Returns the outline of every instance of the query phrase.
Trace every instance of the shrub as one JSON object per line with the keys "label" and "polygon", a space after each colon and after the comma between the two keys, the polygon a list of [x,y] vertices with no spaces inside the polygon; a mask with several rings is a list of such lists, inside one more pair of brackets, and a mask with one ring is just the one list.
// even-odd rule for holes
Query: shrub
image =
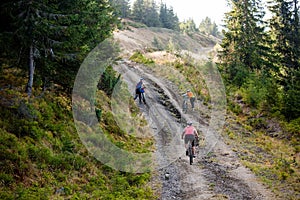
{"label": "shrub", "polygon": [[12,184],[10,183],[14,182],[14,179],[12,175],[0,172],[0,185],[6,186]]}
{"label": "shrub", "polygon": [[116,71],[113,70],[112,66],[108,66],[103,73],[97,86],[99,90],[103,90],[108,96],[112,96],[111,95],[113,92],[115,86],[120,80],[121,74],[117,75]]}
{"label": "shrub", "polygon": [[150,65],[155,63],[154,60],[146,58],[141,52],[135,52],[129,59],[135,62],[147,65]]}

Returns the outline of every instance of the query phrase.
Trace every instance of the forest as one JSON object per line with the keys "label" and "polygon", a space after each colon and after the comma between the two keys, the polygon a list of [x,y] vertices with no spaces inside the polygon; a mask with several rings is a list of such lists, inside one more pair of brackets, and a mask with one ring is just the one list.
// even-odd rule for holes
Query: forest
{"label": "forest", "polygon": [[[291,166],[300,155],[300,13],[298,0],[275,0],[267,3],[267,8],[263,7],[261,0],[227,0],[231,9],[225,16],[222,32],[210,18],[205,18],[197,26],[192,18],[186,21],[180,22],[173,8],[164,3],[158,4],[153,0],[135,0],[131,7],[130,0],[13,0],[2,0],[0,4],[0,58],[1,62],[0,71],[0,155],[1,159],[0,170],[0,199],[27,199],[39,197],[41,199],[58,198],[79,199],[85,198],[122,199],[157,199],[151,187],[147,184],[151,178],[151,173],[135,174],[116,171],[100,163],[90,155],[81,143],[73,123],[71,107],[71,95],[75,78],[80,65],[91,50],[101,42],[113,35],[114,30],[122,30],[121,20],[125,18],[143,24],[143,27],[157,27],[188,35],[196,33],[217,37],[221,40],[217,66],[223,79],[226,89],[228,111],[243,118],[243,105],[251,109],[251,120],[248,125],[259,130],[268,127],[268,119],[272,118],[279,124],[281,133],[269,137],[291,142],[292,155],[293,161],[283,158],[279,161],[289,170],[282,172],[280,181],[283,182],[295,174]],[[113,87],[120,78],[110,67],[100,79],[97,94],[102,98],[94,104],[101,108],[97,114],[106,134],[111,134],[111,139],[124,148],[133,149],[138,152],[151,150],[153,141],[140,141],[134,137],[128,137],[117,126],[113,119],[109,99]],[[139,108],[132,103],[131,111],[133,117],[138,117]],[[271,13],[271,18],[265,19],[265,8]],[[294,184],[299,182],[299,177],[293,177]],[[300,192],[295,185],[295,194]]]}
{"label": "forest", "polygon": [[124,18],[130,19],[144,24],[149,27],[160,27],[182,32],[187,34],[195,32],[199,32],[204,33],[208,35],[211,35],[220,37],[221,35],[218,30],[216,23],[211,20],[211,19],[207,17],[200,22],[200,24],[196,24],[192,18],[183,21],[179,21],[179,19],[177,15],[174,11],[172,7],[167,5],[166,3],[162,2],[158,5],[156,1],[153,0],[149,1],[139,0],[133,1],[132,7],[129,0],[112,0],[112,1],[116,8],[116,13],[119,17]]}

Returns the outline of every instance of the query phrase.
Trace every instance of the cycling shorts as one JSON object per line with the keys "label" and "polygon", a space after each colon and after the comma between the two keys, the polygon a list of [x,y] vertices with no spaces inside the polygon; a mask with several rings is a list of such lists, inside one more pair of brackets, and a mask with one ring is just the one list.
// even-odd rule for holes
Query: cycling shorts
{"label": "cycling shorts", "polygon": [[187,144],[189,140],[194,148],[195,144],[195,135],[193,134],[187,134],[189,135],[185,135],[185,139],[183,140],[185,140],[185,144]]}

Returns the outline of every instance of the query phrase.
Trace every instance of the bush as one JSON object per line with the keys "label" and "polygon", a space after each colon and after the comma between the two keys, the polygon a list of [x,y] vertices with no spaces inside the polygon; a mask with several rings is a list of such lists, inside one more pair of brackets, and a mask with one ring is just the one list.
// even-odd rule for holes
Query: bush
{"label": "bush", "polygon": [[129,59],[135,62],[147,65],[149,65],[156,63],[151,59],[146,58],[141,52],[135,52]]}
{"label": "bush", "polygon": [[9,174],[3,173],[0,172],[0,185],[6,186],[9,185],[14,182],[14,180],[13,176]]}
{"label": "bush", "polygon": [[111,95],[113,92],[115,86],[120,80],[121,74],[117,75],[116,71],[113,70],[112,66],[108,66],[103,73],[97,87],[98,87],[99,90],[103,90],[108,96],[112,96]]}

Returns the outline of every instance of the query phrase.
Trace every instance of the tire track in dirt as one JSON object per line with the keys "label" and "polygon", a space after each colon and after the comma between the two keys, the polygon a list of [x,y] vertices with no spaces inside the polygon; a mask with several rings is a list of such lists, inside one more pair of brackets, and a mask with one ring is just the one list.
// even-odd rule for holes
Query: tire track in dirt
{"label": "tire track in dirt", "polygon": [[140,65],[124,60],[114,67],[122,76],[125,81],[128,85],[130,92],[134,93],[135,84],[140,77],[143,77],[147,84],[146,95],[147,106],[141,103],[140,108],[148,122],[156,140],[156,154],[157,162],[159,167],[158,172],[159,176],[155,181],[161,182],[161,191],[157,191],[161,195],[160,199],[195,199],[199,200],[203,199],[275,199],[270,192],[263,187],[256,179],[252,173],[240,164],[236,155],[221,141],[220,137],[214,137],[216,146],[207,153],[201,154],[202,149],[201,146],[198,150],[200,156],[195,159],[194,165],[190,166],[187,157],[183,156],[184,151],[184,147],[183,143],[180,139],[181,132],[186,121],[191,119],[200,123],[196,124],[197,129],[203,133],[204,137],[210,134],[218,134],[213,132],[209,128],[206,121],[196,112],[188,114],[182,114],[180,106],[180,94],[174,90],[174,86],[167,82],[152,75],[147,69]]}

